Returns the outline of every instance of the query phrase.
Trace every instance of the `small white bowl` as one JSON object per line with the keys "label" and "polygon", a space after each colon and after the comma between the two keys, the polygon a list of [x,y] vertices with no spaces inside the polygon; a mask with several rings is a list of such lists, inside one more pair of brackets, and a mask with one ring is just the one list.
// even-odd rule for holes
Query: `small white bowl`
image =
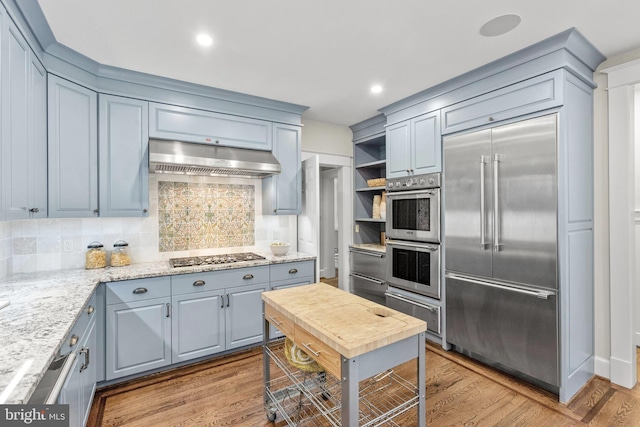
{"label": "small white bowl", "polygon": [[286,255],[289,249],[290,245],[289,243],[273,243],[269,245],[270,248],[272,253],[276,256],[281,256]]}

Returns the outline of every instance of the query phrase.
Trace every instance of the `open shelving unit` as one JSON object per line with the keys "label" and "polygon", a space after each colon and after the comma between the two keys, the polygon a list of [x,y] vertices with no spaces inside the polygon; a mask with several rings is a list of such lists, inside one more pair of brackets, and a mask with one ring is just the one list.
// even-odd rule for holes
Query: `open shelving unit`
{"label": "open shelving unit", "polygon": [[350,127],[354,135],[354,186],[355,190],[354,199],[354,243],[380,243],[381,233],[385,231],[385,219],[373,219],[373,199],[375,195],[381,195],[385,190],[385,186],[381,185],[373,187],[368,187],[367,180],[379,178],[386,178],[386,134],[384,126],[386,119],[382,114]]}

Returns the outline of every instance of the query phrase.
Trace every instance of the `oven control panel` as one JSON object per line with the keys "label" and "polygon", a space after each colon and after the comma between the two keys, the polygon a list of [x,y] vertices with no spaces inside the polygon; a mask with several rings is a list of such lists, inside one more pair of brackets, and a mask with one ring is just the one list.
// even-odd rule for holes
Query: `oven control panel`
{"label": "oven control panel", "polygon": [[441,185],[441,174],[438,173],[434,174],[428,174],[392,179],[387,180],[387,191],[398,191],[417,190],[433,188],[439,188]]}

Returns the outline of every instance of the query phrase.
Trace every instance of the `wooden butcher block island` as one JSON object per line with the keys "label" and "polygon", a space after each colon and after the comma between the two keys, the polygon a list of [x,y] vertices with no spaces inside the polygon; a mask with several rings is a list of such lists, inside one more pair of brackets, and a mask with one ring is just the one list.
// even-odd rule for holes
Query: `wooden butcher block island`
{"label": "wooden butcher block island", "polygon": [[[425,426],[425,322],[325,284],[318,283],[263,293],[265,324],[264,360],[265,402],[268,419],[275,421],[279,414],[289,426],[356,426],[397,425],[392,419],[416,406],[418,425]],[[413,383],[395,374],[392,368],[416,358],[417,380]],[[314,370],[302,368],[293,361],[291,355],[294,350],[301,350],[318,364]],[[282,340],[270,340],[270,325],[276,326],[295,346],[284,346]]]}

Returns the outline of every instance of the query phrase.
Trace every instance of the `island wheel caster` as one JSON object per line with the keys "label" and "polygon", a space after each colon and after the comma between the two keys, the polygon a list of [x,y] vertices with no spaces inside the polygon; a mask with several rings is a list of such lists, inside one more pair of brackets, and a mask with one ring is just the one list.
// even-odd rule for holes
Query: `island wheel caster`
{"label": "island wheel caster", "polygon": [[277,416],[276,412],[270,412],[268,413],[267,414],[267,418],[269,422],[275,422]]}

